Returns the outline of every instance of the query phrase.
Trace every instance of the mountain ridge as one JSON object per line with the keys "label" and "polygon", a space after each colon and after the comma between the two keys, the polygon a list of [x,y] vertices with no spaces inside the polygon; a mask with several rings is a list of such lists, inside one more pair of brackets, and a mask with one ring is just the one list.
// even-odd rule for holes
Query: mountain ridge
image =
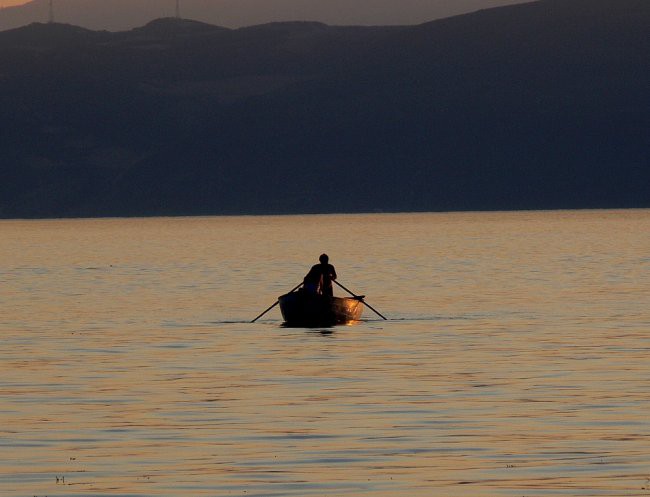
{"label": "mountain ridge", "polygon": [[[454,15],[483,8],[520,2],[525,0],[455,0],[451,2],[432,0],[425,2],[418,0],[332,0],[325,2],[319,0],[203,0],[180,0],[181,17],[232,28],[263,24],[276,21],[317,21],[333,25],[349,25],[416,24],[430,20]],[[58,22],[80,25],[89,29],[116,31],[128,30],[145,24],[153,19],[175,16],[175,0],[54,0],[54,19]],[[0,31],[36,22],[46,22],[49,17],[49,0],[34,0],[23,5],[0,10]]]}
{"label": "mountain ridge", "polygon": [[[163,19],[148,28],[116,33],[79,31],[50,25],[0,33],[1,174],[0,217],[30,217],[469,210],[650,207],[650,115],[647,23],[650,9],[640,0],[545,1],[501,8],[415,26],[399,27],[346,27],[309,23],[278,23],[232,30]],[[55,44],[42,32],[67,31],[73,39]]]}

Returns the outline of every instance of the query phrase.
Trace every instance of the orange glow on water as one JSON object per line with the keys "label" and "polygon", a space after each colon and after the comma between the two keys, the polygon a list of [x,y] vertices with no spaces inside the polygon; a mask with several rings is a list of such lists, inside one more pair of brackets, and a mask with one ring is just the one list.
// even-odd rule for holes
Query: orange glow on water
{"label": "orange glow on water", "polygon": [[27,1],[23,0],[0,0],[0,7],[7,7],[21,5],[28,3]]}
{"label": "orange glow on water", "polygon": [[[322,216],[0,222],[0,496],[38,495],[185,496],[244,495],[430,496],[583,495],[645,495],[650,475],[649,361],[650,211]],[[249,321],[284,291],[294,286],[322,251],[328,251],[343,283],[359,292],[392,320],[385,322],[368,315],[359,324],[327,331],[282,328],[279,311],[252,325]]]}

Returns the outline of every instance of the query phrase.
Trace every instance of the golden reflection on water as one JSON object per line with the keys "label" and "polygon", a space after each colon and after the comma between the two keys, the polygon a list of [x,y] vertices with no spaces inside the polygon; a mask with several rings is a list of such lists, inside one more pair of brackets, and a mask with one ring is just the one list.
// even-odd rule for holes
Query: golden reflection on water
{"label": "golden reflection on water", "polygon": [[[650,362],[650,270],[650,211],[575,212],[42,221],[0,221],[0,496],[298,496],[367,495],[376,496],[639,496],[650,495]],[[368,301],[392,320],[383,322],[367,310],[361,324],[327,330],[281,329],[278,309],[254,325],[247,323],[284,291],[294,286],[322,251],[328,251],[344,285],[368,296]]]}

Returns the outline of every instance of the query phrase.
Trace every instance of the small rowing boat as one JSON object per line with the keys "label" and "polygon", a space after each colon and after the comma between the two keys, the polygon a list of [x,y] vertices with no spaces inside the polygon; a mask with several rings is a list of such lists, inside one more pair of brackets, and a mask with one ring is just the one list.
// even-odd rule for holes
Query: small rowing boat
{"label": "small rowing boat", "polygon": [[295,287],[288,293],[279,297],[277,301],[250,322],[253,323],[257,321],[272,309],[279,304],[286,326],[304,327],[325,326],[331,326],[350,323],[360,319],[364,306],[366,306],[383,319],[388,319],[364,300],[365,296],[355,294],[334,279],[334,283],[349,293],[353,298],[329,297],[306,291],[301,283]]}
{"label": "small rowing boat", "polygon": [[321,326],[331,326],[350,323],[359,320],[363,311],[363,296],[357,296],[352,298],[344,297],[330,297],[311,293],[301,290],[280,296],[278,300],[283,318],[286,326],[306,327]]}

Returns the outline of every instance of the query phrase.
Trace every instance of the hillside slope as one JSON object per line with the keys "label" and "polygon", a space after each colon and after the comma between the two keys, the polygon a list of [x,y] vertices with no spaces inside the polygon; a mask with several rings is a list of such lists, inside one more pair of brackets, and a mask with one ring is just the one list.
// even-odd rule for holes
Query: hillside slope
{"label": "hillside slope", "polygon": [[[200,0],[180,0],[180,9],[182,17],[232,28],[279,21],[316,21],[336,25],[386,25],[417,24],[431,20],[487,8],[524,2],[528,0],[362,0]],[[118,31],[131,29],[162,17],[175,16],[175,0],[54,0],[54,17],[57,22],[79,25],[88,29]],[[12,29],[36,22],[47,22],[49,15],[49,0],[32,0],[24,5],[0,10],[0,30]]]}
{"label": "hillside slope", "polygon": [[165,18],[127,33],[94,32],[67,25],[35,25],[0,33],[0,174],[0,217],[191,214],[579,208],[614,207],[650,207],[650,68],[648,63],[650,4],[644,0],[544,0],[535,3],[501,8],[410,27],[332,27],[317,23],[279,23],[234,30],[193,22]]}

